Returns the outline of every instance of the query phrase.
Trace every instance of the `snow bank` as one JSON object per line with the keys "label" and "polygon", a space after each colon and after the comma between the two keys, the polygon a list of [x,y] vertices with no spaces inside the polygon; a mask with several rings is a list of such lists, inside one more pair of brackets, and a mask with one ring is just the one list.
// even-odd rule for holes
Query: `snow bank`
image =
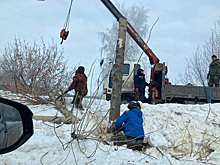
{"label": "snow bank", "polygon": [[[73,129],[73,125],[55,125],[51,123],[39,121],[34,121],[34,134],[29,141],[15,151],[0,156],[0,165],[27,165],[31,164],[33,165],[46,164],[50,165],[65,164],[87,164],[91,165],[104,164],[113,165],[117,164],[122,165],[150,164],[155,165],[166,165],[170,164],[181,165],[185,164],[194,165],[201,165],[203,160],[205,163],[219,164],[220,160],[220,111],[220,104],[191,105],[171,104],[160,104],[156,105],[144,104],[141,105],[144,116],[144,128],[146,136],[145,140],[150,144],[151,148],[147,148],[144,153],[133,151],[126,148],[126,145],[119,147],[110,145],[106,145],[93,140],[91,138],[101,134],[99,130],[94,131],[90,138],[86,140],[72,141],[70,144],[71,139],[70,135]],[[110,106],[110,102],[105,101],[95,100],[89,111],[89,122],[82,126],[87,125],[85,132],[93,128],[94,124],[100,123],[103,116],[102,129],[106,128],[108,121],[106,114]],[[35,115],[44,115],[48,116],[55,115],[62,116],[52,105],[27,105]],[[13,98],[10,93],[0,92],[1,97],[6,97]],[[77,115],[78,119],[83,119],[85,111],[80,111]],[[89,100],[85,99],[83,103],[85,107],[90,105]],[[121,113],[128,108],[124,103],[121,107]],[[71,109],[71,98],[68,101],[68,109]],[[209,110],[211,111],[207,120],[206,120]],[[73,113],[77,113],[76,108]],[[53,126],[57,127],[55,130]]]}

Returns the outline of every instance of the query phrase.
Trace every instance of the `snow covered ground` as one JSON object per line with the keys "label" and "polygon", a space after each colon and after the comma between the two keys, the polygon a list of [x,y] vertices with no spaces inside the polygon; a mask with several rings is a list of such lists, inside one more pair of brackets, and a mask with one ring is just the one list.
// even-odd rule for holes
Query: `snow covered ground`
{"label": "snow covered ground", "polygon": [[[171,104],[160,104],[156,105],[144,104],[141,105],[144,116],[144,128],[146,136],[145,140],[149,143],[151,147],[146,149],[143,153],[127,149],[125,145],[120,147],[101,143],[94,139],[98,135],[105,138],[99,129],[95,131],[85,140],[75,140],[71,141],[71,133],[74,128],[72,124],[52,124],[52,123],[33,120],[34,126],[34,135],[22,146],[16,150],[10,153],[0,155],[0,165],[37,165],[41,164],[50,165],[56,165],[61,164],[65,165],[76,164],[82,165],[86,164],[91,165],[134,165],[139,164],[162,165],[185,165],[220,164],[220,103],[214,104],[193,105]],[[80,112],[75,109],[73,111],[81,121],[83,133],[88,135],[88,130],[93,129],[93,125],[99,123],[104,116],[101,126],[105,131],[108,120],[108,116],[105,115],[109,108],[110,102],[102,100],[95,100],[91,105],[89,99],[84,99],[83,103],[85,107],[91,106],[88,113],[86,110]],[[41,116],[63,116],[51,105],[32,105],[22,102],[30,108],[34,115]],[[0,91],[0,96],[6,98],[17,100],[12,94]],[[126,104],[121,105],[121,113],[128,108]],[[71,98],[67,99],[69,109],[71,110]],[[85,113],[90,115],[86,115],[86,120],[83,119]]]}

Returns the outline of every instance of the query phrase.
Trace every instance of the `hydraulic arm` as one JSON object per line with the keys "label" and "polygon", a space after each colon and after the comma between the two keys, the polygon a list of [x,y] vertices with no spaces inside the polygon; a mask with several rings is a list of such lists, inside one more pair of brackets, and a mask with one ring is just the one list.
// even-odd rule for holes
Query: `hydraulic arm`
{"label": "hydraulic arm", "polygon": [[[150,64],[152,65],[158,63],[159,63],[159,59],[157,57],[147,45],[144,41],[139,35],[136,31],[131,25],[128,21],[127,24],[127,31],[131,37],[132,37],[142,50],[146,53],[149,58]],[[122,16],[123,18],[123,16],[118,10],[111,2],[110,0],[101,0],[102,2],[109,10],[115,17],[118,21]]]}

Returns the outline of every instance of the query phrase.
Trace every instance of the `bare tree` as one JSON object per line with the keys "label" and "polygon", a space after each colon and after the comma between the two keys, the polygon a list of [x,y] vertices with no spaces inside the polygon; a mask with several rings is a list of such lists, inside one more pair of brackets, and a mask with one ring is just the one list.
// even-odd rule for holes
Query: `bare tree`
{"label": "bare tree", "polygon": [[206,85],[207,83],[207,79],[206,79],[209,68],[209,64],[211,63],[211,57],[212,55],[216,55],[219,59],[220,55],[220,20],[219,20],[213,25],[215,25],[211,32],[211,35],[208,41],[201,45],[199,45],[193,54],[192,58],[188,59],[186,59],[186,63],[185,72],[182,74],[180,74],[180,81],[185,84],[190,83],[194,84],[195,85]]}
{"label": "bare tree", "polygon": [[24,40],[19,39],[15,38],[14,42],[8,44],[3,53],[2,52],[3,57],[1,61],[2,70],[4,77],[10,77],[14,82],[16,86],[16,92],[23,94],[24,97],[28,95],[29,101],[36,102],[36,104],[41,103],[45,103],[49,102],[44,100],[46,99],[41,99],[40,95],[48,95],[49,91],[56,95],[61,91],[65,90],[66,86],[68,85],[69,79],[73,75],[73,71],[68,71],[66,65],[62,51],[63,50],[58,50],[56,43],[47,44],[46,45],[42,38],[40,42],[36,41],[32,44]]}
{"label": "bare tree", "polygon": [[[142,5],[138,4],[138,5],[134,3],[133,5],[126,8],[125,9],[126,5],[123,4],[118,6],[119,11],[123,14],[143,39],[147,36],[147,32],[148,26],[147,27],[148,17],[148,9],[147,9]],[[103,47],[100,48],[101,54],[101,58],[106,58],[111,60],[113,62],[116,56],[116,48],[118,33],[118,23],[115,19],[112,24],[112,27],[106,29],[105,32],[99,32],[98,35]],[[141,50],[133,39],[132,39],[128,34],[126,38],[125,53],[125,61],[137,61],[141,53]],[[104,63],[103,67],[105,71],[104,70],[103,75],[106,75],[111,66],[107,63]],[[146,68],[149,64],[145,62],[148,61],[147,56],[141,59],[144,61],[144,64]]]}

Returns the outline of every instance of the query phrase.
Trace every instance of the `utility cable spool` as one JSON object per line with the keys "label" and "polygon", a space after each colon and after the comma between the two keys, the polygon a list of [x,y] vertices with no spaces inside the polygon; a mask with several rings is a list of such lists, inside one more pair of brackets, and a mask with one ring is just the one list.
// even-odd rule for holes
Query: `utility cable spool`
{"label": "utility cable spool", "polygon": [[71,0],[70,6],[69,9],[66,20],[64,24],[64,26],[60,33],[60,38],[62,39],[60,44],[64,43],[63,42],[63,40],[66,40],[69,34],[69,29],[68,31],[69,27],[69,21],[71,9],[73,1],[74,0]]}

